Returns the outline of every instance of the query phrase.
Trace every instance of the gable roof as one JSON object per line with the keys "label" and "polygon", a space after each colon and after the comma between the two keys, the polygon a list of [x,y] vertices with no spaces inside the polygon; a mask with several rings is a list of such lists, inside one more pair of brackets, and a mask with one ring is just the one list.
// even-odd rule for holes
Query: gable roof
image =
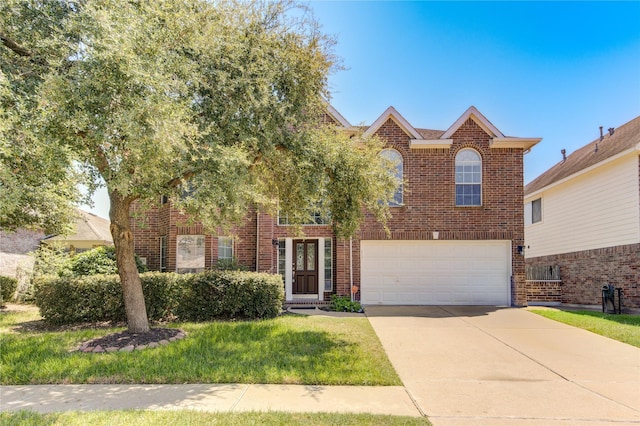
{"label": "gable roof", "polygon": [[636,151],[640,151],[640,116],[621,126],[615,130],[611,136],[607,131],[602,139],[598,138],[567,156],[566,160],[559,162],[525,186],[524,195],[531,194],[584,170],[624,152],[635,149]]}
{"label": "gable roof", "polygon": [[363,136],[368,136],[372,135],[390,118],[408,135],[413,139],[422,139],[422,135],[392,106],[389,106],[374,122],[364,133]]}
{"label": "gable roof", "polygon": [[343,127],[345,128],[349,128],[352,126],[351,125],[331,104],[327,103],[326,106],[327,108],[327,112],[334,121],[339,124]]}
{"label": "gable roof", "polygon": [[531,147],[540,142],[541,138],[522,138],[506,136],[498,129],[482,114],[473,106],[469,107],[446,131],[427,129],[418,129],[414,127],[391,105],[369,126],[350,126],[346,120],[327,102],[327,111],[335,120],[340,122],[344,127],[353,131],[362,130],[364,136],[372,136],[390,119],[395,123],[410,137],[410,149],[426,149],[449,148],[453,142],[452,136],[467,120],[471,119],[491,137],[490,148],[519,148],[525,150],[525,155]]}
{"label": "gable roof", "polygon": [[59,235],[45,238],[46,241],[101,241],[108,244],[112,244],[113,242],[110,230],[110,221],[88,212],[78,209],[75,211],[78,215],[75,221],[74,232],[67,236],[61,236]]}
{"label": "gable roof", "polygon": [[503,138],[506,136],[499,130],[483,115],[473,106],[470,106],[445,132],[441,137],[444,139],[449,138],[470,118],[474,120],[486,133],[492,137]]}

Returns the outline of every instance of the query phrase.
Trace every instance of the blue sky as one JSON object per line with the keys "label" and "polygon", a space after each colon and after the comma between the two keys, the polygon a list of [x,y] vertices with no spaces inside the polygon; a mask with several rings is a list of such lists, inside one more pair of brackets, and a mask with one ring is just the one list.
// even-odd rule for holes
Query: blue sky
{"label": "blue sky", "polygon": [[[599,126],[617,127],[640,115],[640,2],[417,2],[313,1],[308,3],[325,33],[335,36],[337,43],[334,50],[345,69],[334,73],[330,76],[331,104],[352,124],[371,124],[391,104],[415,127],[445,130],[472,104],[507,136],[542,137],[542,141],[525,158],[525,182],[529,182],[561,159],[560,150],[564,148],[570,153],[599,136]],[[108,208],[105,195],[97,195],[94,212],[106,218]]]}

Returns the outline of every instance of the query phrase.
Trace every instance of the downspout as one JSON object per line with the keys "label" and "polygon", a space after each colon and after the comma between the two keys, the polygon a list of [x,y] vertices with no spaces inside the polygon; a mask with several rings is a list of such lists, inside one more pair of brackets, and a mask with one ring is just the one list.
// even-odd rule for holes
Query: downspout
{"label": "downspout", "polygon": [[351,299],[352,303],[354,301],[353,284],[353,249],[352,238],[350,238],[350,284],[349,282],[350,288]]}
{"label": "downspout", "polygon": [[256,211],[256,268],[255,266],[256,272],[259,272],[259,231],[260,215],[259,211]]}

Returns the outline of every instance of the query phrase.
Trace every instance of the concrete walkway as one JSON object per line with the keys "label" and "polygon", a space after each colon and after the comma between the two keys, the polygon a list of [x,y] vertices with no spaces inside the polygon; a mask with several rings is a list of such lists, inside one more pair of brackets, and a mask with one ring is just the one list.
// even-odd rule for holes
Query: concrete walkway
{"label": "concrete walkway", "polygon": [[386,414],[409,416],[422,416],[402,386],[385,387],[355,386],[308,386],[296,385],[195,384],[191,385],[51,385],[29,386],[0,386],[0,411],[27,409],[42,413],[77,410],[115,410],[126,409],[159,410],[186,409],[216,412],[269,411],[300,412],[332,412]]}
{"label": "concrete walkway", "polygon": [[366,313],[407,390],[420,408],[435,426],[460,425],[562,425],[640,425],[640,349],[586,331],[549,320],[522,309],[483,307],[380,307],[368,306]]}

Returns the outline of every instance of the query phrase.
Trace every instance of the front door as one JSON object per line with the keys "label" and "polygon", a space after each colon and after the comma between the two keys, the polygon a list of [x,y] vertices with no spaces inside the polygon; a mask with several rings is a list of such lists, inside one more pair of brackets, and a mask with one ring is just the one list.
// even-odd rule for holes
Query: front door
{"label": "front door", "polygon": [[292,279],[293,289],[293,294],[318,294],[318,240],[293,240],[293,246],[294,250],[293,257],[293,275]]}

